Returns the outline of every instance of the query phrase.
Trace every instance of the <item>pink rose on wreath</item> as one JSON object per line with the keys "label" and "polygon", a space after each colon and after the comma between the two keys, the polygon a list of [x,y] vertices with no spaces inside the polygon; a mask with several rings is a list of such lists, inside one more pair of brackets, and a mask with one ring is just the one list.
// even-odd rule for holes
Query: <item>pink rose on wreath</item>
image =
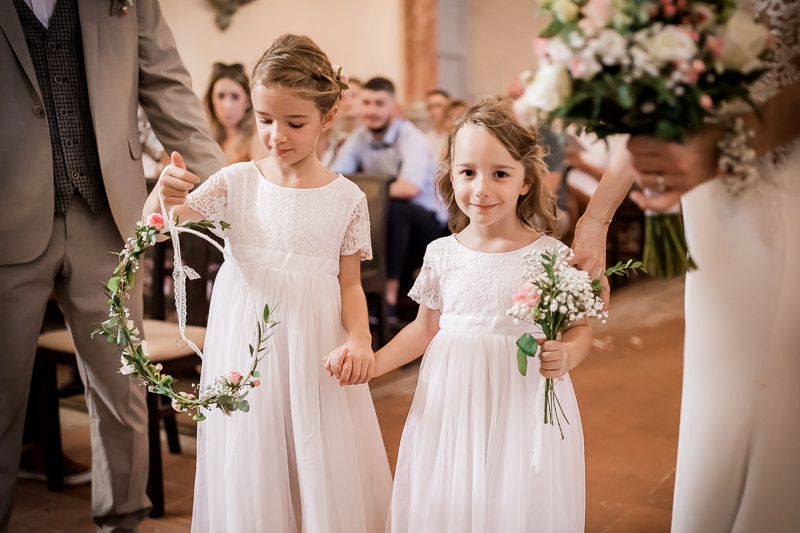
{"label": "pink rose on wreath", "polygon": [[512,296],[513,302],[516,304],[525,304],[532,308],[537,306],[541,297],[536,286],[529,281],[522,286],[515,290]]}
{"label": "pink rose on wreath", "polygon": [[259,379],[256,379],[251,382],[253,388],[260,386],[261,382]]}
{"label": "pink rose on wreath", "polygon": [[157,229],[163,229],[165,224],[164,217],[159,213],[151,213],[146,220],[146,224]]}
{"label": "pink rose on wreath", "polygon": [[234,386],[237,386],[241,382],[242,376],[239,372],[235,371],[231,371],[229,374],[229,379],[230,383]]}

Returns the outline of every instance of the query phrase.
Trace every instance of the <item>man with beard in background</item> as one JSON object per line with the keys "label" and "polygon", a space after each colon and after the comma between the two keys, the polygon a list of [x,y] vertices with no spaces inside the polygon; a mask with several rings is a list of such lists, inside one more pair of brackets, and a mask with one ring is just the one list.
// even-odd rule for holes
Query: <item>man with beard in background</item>
{"label": "man with beard in background", "polygon": [[443,235],[445,228],[446,212],[434,194],[434,178],[437,162],[426,135],[409,121],[399,116],[394,84],[386,78],[376,77],[366,82],[361,93],[362,124],[354,130],[340,148],[331,170],[346,174],[361,173],[390,175],[393,179],[389,189],[390,201],[387,243],[387,280],[385,296],[390,324],[397,322],[397,304],[400,282],[404,272],[412,272],[421,266],[425,248],[429,242]]}

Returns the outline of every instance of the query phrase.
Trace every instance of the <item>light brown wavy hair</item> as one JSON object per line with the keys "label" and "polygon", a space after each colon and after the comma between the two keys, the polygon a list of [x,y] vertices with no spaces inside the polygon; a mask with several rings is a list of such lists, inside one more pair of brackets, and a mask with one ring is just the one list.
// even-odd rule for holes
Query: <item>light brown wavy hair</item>
{"label": "light brown wavy hair", "polygon": [[213,103],[213,93],[215,84],[221,79],[229,79],[241,86],[249,102],[250,102],[244,116],[237,125],[237,132],[235,144],[239,153],[249,157],[251,140],[255,133],[255,118],[252,112],[252,107],[250,81],[241,63],[226,64],[218,62],[213,65],[208,87],[203,100],[209,122],[211,136],[221,145],[226,141],[227,135],[214,110]]}
{"label": "light brown wavy hair", "polygon": [[283,34],[276,39],[255,65],[252,75],[252,86],[259,85],[270,87],[278,86],[293,90],[298,97],[314,101],[323,116],[340,100],[342,91],[348,88],[341,75],[341,68],[337,67],[335,70],[328,57],[313,40],[306,36],[291,34]]}
{"label": "light brown wavy hair", "polygon": [[506,99],[493,97],[484,99],[470,108],[456,121],[448,136],[445,155],[438,168],[435,181],[438,194],[448,209],[448,226],[454,234],[462,230],[469,224],[469,219],[458,206],[454,197],[454,188],[451,180],[454,151],[454,141],[460,129],[469,124],[484,128],[506,148],[513,159],[521,163],[525,172],[525,183],[531,185],[528,193],[518,198],[516,209],[517,217],[524,226],[545,234],[552,235],[556,228],[556,214],[555,199],[547,180],[549,174],[544,160],[545,150],[537,128],[524,125],[516,119],[511,108],[511,102]]}

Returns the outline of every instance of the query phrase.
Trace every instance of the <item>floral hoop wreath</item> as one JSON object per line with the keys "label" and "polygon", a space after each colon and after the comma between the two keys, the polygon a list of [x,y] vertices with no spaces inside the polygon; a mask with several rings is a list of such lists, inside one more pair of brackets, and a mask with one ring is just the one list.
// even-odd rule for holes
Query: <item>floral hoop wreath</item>
{"label": "floral hoop wreath", "polygon": [[204,388],[194,385],[195,393],[177,392],[173,389],[174,378],[170,375],[162,373],[162,365],[151,363],[146,341],[141,338],[139,330],[130,318],[130,314],[125,304],[130,298],[129,292],[134,287],[134,278],[144,252],[156,244],[158,235],[164,235],[173,240],[174,260],[175,298],[181,337],[177,342],[186,344],[202,357],[202,351],[185,336],[186,303],[185,298],[185,278],[195,279],[200,276],[191,268],[181,264],[178,233],[187,232],[203,238],[225,253],[218,243],[196,230],[201,229],[227,229],[231,226],[223,221],[178,222],[170,223],[166,232],[164,215],[155,212],[149,216],[145,222],[138,222],[134,236],[129,238],[119,255],[121,259],[112,276],[105,286],[109,301],[110,315],[92,335],[105,336],[108,342],[117,346],[122,352],[120,373],[134,378],[139,376],[149,392],[168,396],[175,411],[185,412],[197,422],[207,418],[200,409],[209,409],[215,406],[228,415],[235,411],[249,412],[249,404],[246,397],[251,389],[261,385],[257,366],[267,348],[265,344],[270,335],[269,331],[278,323],[271,320],[269,305],[265,306],[257,321],[257,342],[249,347],[252,361],[248,370],[243,374],[235,370],[224,376],[220,376]]}

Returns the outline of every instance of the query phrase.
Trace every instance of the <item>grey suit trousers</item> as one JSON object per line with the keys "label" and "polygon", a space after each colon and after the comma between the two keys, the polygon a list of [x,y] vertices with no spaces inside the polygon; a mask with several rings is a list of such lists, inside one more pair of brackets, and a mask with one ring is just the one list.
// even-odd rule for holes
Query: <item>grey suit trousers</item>
{"label": "grey suit trousers", "polygon": [[[75,194],[65,216],[56,215],[50,240],[45,250],[39,257],[27,263],[0,266],[0,387],[4,392],[4,402],[0,404],[0,531],[5,531],[11,510],[18,471],[26,406],[38,336],[48,299],[53,289],[77,348],[79,370],[86,389],[86,399],[91,421],[92,465],[92,513],[99,531],[132,531],[149,511],[150,503],[145,493],[148,471],[147,414],[144,389],[128,378],[119,374],[120,352],[103,338],[90,339],[90,334],[108,315],[107,299],[102,283],[109,278],[118,262],[117,252],[124,245],[109,210],[93,214],[84,200]],[[134,321],[141,324],[142,304],[141,282],[128,304]]]}

